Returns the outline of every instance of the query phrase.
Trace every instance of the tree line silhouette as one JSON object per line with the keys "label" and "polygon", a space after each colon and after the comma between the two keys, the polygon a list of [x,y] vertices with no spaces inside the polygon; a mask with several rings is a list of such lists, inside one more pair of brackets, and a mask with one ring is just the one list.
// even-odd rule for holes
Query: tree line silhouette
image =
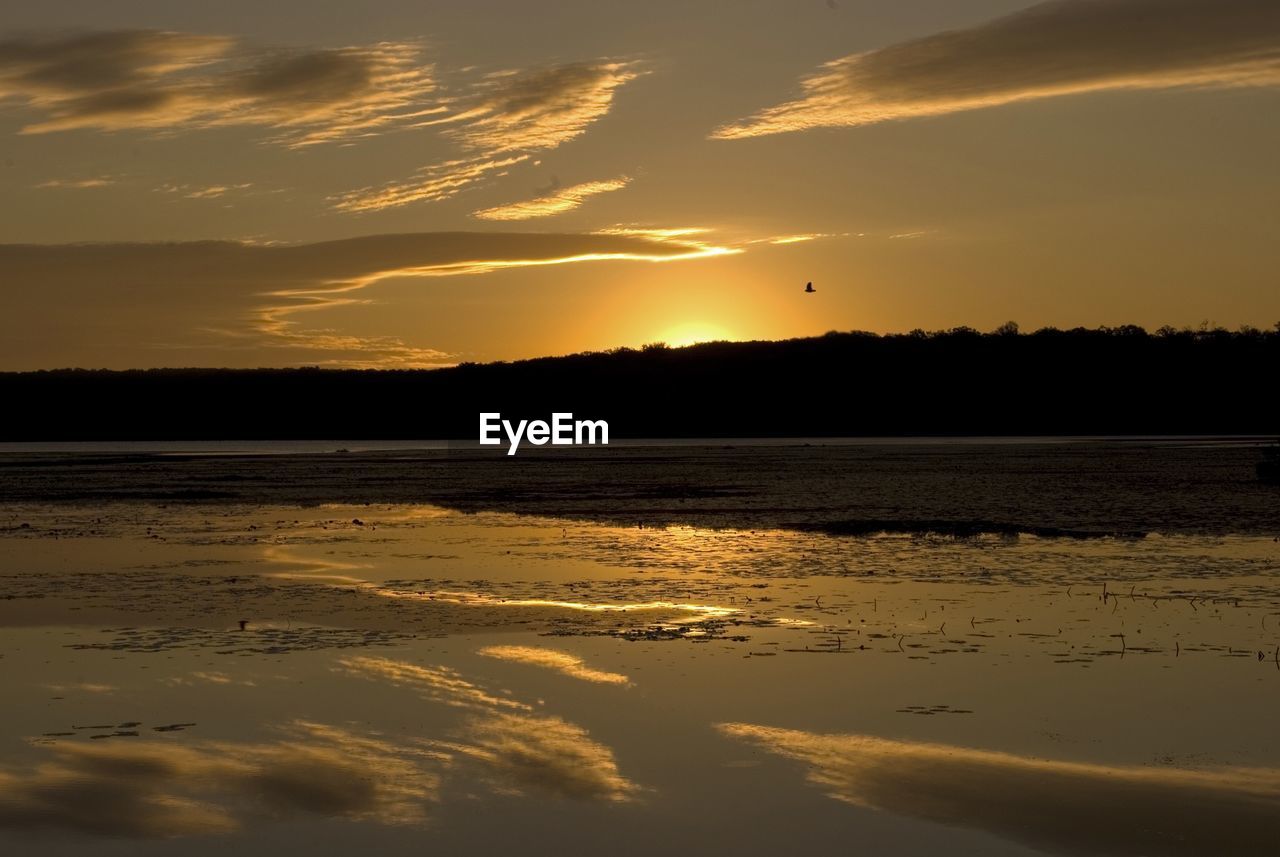
{"label": "tree line silhouette", "polygon": [[431,370],[249,369],[54,370],[0,374],[0,401],[5,404],[0,440],[476,439],[480,411],[497,411],[510,418],[546,419],[555,410],[610,422],[611,438],[980,435],[1255,434],[1276,433],[1276,371],[1280,364],[1280,330],[1162,329],[1152,334],[1137,326],[1022,332],[1011,322],[987,334],[969,328],[885,335],[856,331],[781,341],[718,342],[673,349],[662,344],[509,362],[471,363]]}

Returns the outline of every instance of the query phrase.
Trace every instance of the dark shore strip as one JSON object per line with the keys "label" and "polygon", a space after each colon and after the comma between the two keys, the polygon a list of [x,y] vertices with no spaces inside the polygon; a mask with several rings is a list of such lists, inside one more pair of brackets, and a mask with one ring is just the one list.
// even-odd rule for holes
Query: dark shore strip
{"label": "dark shore strip", "polygon": [[610,447],[513,456],[454,450],[429,450],[253,455],[121,454],[0,452],[0,504],[66,504],[159,503],[281,506],[422,504],[469,512],[501,512],[629,526],[691,525],[715,528],[784,529],[851,536],[879,533],[933,533],[960,537],[1023,534],[1062,538],[1137,537],[1147,533],[1280,536],[1280,495],[1253,475],[1259,449],[1239,444],[1199,445],[1129,441],[1045,442],[1018,444],[919,445]]}
{"label": "dark shore strip", "polygon": [[1044,538],[1090,539],[1113,538],[1138,540],[1146,537],[1149,532],[1141,530],[1078,529],[1028,524],[973,520],[846,520],[812,523],[808,522],[794,523],[783,528],[809,532],[817,532],[834,536],[866,536],[887,534],[934,535],[963,539],[991,535],[1009,537],[1028,535]]}

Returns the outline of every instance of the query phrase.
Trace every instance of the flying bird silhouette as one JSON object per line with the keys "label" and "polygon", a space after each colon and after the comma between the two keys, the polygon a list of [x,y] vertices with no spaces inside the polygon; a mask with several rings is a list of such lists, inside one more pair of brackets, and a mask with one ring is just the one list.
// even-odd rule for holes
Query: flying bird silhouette
{"label": "flying bird silhouette", "polygon": [[812,282],[808,282],[806,285],[805,290],[804,288],[805,293],[813,293],[817,290],[813,286]]}

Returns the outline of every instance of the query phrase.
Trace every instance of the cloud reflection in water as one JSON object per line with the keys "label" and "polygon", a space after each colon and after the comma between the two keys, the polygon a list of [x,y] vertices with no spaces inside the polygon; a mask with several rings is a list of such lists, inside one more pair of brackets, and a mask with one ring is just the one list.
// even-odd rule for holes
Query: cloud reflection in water
{"label": "cloud reflection in water", "polygon": [[23,830],[60,829],[109,836],[160,838],[239,831],[250,820],[311,814],[374,821],[385,824],[414,824],[426,819],[426,807],[437,799],[440,777],[428,766],[448,758],[424,746],[403,745],[333,727],[297,721],[280,741],[260,743],[203,742],[187,745],[151,741],[132,743],[57,743],[52,749],[53,758],[28,772],[0,771],[0,827]]}
{"label": "cloud reflection in water", "polygon": [[935,822],[979,829],[1058,854],[1142,855],[1275,854],[1276,819],[1280,817],[1280,770],[1263,768],[1186,769],[1063,762],[947,745],[898,741],[852,734],[824,734],[741,723],[718,724],[719,731],[808,765],[808,778],[837,800]]}
{"label": "cloud reflection in water", "polygon": [[503,645],[482,647],[478,653],[489,657],[546,668],[580,680],[596,683],[630,685],[630,679],[624,674],[595,669],[587,666],[582,658],[567,652],[543,647]]}
{"label": "cloud reflection in water", "polygon": [[498,792],[523,795],[529,789],[560,797],[621,802],[632,799],[641,789],[621,774],[612,750],[589,735],[583,728],[560,718],[533,713],[532,705],[498,696],[463,678],[457,671],[441,666],[422,666],[387,658],[361,656],[341,659],[342,666],[348,673],[412,688],[427,700],[470,710],[472,714],[458,731],[458,741],[429,741],[432,746],[445,753],[479,762]]}

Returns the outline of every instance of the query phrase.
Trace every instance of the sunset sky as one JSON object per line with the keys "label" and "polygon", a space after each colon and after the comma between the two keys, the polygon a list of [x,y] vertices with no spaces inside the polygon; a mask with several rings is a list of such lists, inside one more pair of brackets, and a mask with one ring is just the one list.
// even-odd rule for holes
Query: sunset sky
{"label": "sunset sky", "polygon": [[5,7],[0,34],[0,369],[184,366],[427,366],[703,339],[775,339],[852,329],[886,332],[954,327],[1201,324],[1270,326],[1280,320],[1280,2],[1264,0],[738,0],[428,2],[424,0],[178,3],[167,0],[54,0]]}

